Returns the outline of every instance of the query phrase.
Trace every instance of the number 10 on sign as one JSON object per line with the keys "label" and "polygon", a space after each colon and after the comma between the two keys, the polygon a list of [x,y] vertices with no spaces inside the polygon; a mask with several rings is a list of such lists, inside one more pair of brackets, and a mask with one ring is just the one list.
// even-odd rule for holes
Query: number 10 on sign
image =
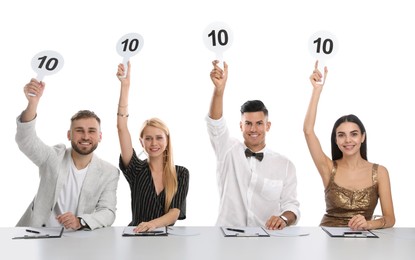
{"label": "number 10 on sign", "polygon": [[333,57],[337,53],[339,46],[337,39],[334,34],[331,33],[327,31],[318,31],[311,36],[309,40],[308,45],[310,53],[316,60],[323,61]]}
{"label": "number 10 on sign", "polygon": [[228,49],[229,49],[232,44],[233,40],[233,35],[232,31],[229,26],[224,23],[219,22],[212,23],[206,27],[203,33],[203,39],[205,46],[216,54],[216,59],[223,62],[223,53]]}
{"label": "number 10 on sign", "polygon": [[130,33],[121,37],[117,43],[116,48],[119,55],[123,57],[123,61],[122,62],[124,66],[125,71],[127,71],[128,67],[128,62],[130,58],[138,53],[142,48],[144,43],[144,39],[143,38],[140,34],[134,33]]}

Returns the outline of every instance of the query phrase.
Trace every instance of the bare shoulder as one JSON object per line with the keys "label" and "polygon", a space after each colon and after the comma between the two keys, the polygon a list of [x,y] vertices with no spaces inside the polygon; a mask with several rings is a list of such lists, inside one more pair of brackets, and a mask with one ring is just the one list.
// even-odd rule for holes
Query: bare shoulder
{"label": "bare shoulder", "polygon": [[380,181],[388,180],[389,182],[389,173],[386,167],[382,165],[379,164],[378,167],[378,171],[377,169],[378,175],[379,182]]}
{"label": "bare shoulder", "polygon": [[378,174],[388,174],[388,171],[386,167],[382,165],[378,164]]}

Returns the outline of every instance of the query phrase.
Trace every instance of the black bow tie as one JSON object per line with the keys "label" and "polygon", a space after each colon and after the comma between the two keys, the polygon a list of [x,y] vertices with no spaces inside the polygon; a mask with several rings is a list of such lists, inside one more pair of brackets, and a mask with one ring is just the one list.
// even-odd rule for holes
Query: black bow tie
{"label": "black bow tie", "polygon": [[260,152],[262,153],[255,153],[251,151],[251,150],[247,148],[245,151],[245,153],[246,157],[250,157],[253,156],[260,161],[262,161],[263,157],[264,157],[264,153]]}

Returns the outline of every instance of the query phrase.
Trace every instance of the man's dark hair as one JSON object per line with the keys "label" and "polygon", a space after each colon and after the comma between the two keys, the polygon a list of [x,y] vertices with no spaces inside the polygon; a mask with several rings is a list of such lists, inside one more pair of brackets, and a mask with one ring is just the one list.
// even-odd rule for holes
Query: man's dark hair
{"label": "man's dark hair", "polygon": [[247,101],[242,105],[240,111],[242,116],[245,112],[258,112],[262,111],[266,117],[267,115],[268,117],[268,110],[262,101],[258,100],[251,100]]}

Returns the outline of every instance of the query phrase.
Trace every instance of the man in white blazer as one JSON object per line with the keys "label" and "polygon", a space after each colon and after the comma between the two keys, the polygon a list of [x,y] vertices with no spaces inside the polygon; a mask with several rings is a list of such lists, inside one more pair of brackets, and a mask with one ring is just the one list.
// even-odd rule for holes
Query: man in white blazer
{"label": "man in white blazer", "polygon": [[71,118],[71,125],[68,131],[68,139],[71,143],[71,147],[67,148],[63,143],[53,146],[48,146],[37,136],[35,127],[37,116],[37,108],[45,87],[44,82],[40,82],[33,78],[23,89],[28,102],[26,109],[19,115],[16,121],[17,125],[16,140],[20,150],[35,164],[39,167],[40,182],[37,194],[16,226],[47,227],[61,226],[73,230],[88,229],[92,230],[104,227],[111,226],[115,219],[116,205],[116,193],[119,177],[119,172],[118,168],[99,158],[93,153],[101,139],[100,119],[95,113],[88,110],[81,110]]}

